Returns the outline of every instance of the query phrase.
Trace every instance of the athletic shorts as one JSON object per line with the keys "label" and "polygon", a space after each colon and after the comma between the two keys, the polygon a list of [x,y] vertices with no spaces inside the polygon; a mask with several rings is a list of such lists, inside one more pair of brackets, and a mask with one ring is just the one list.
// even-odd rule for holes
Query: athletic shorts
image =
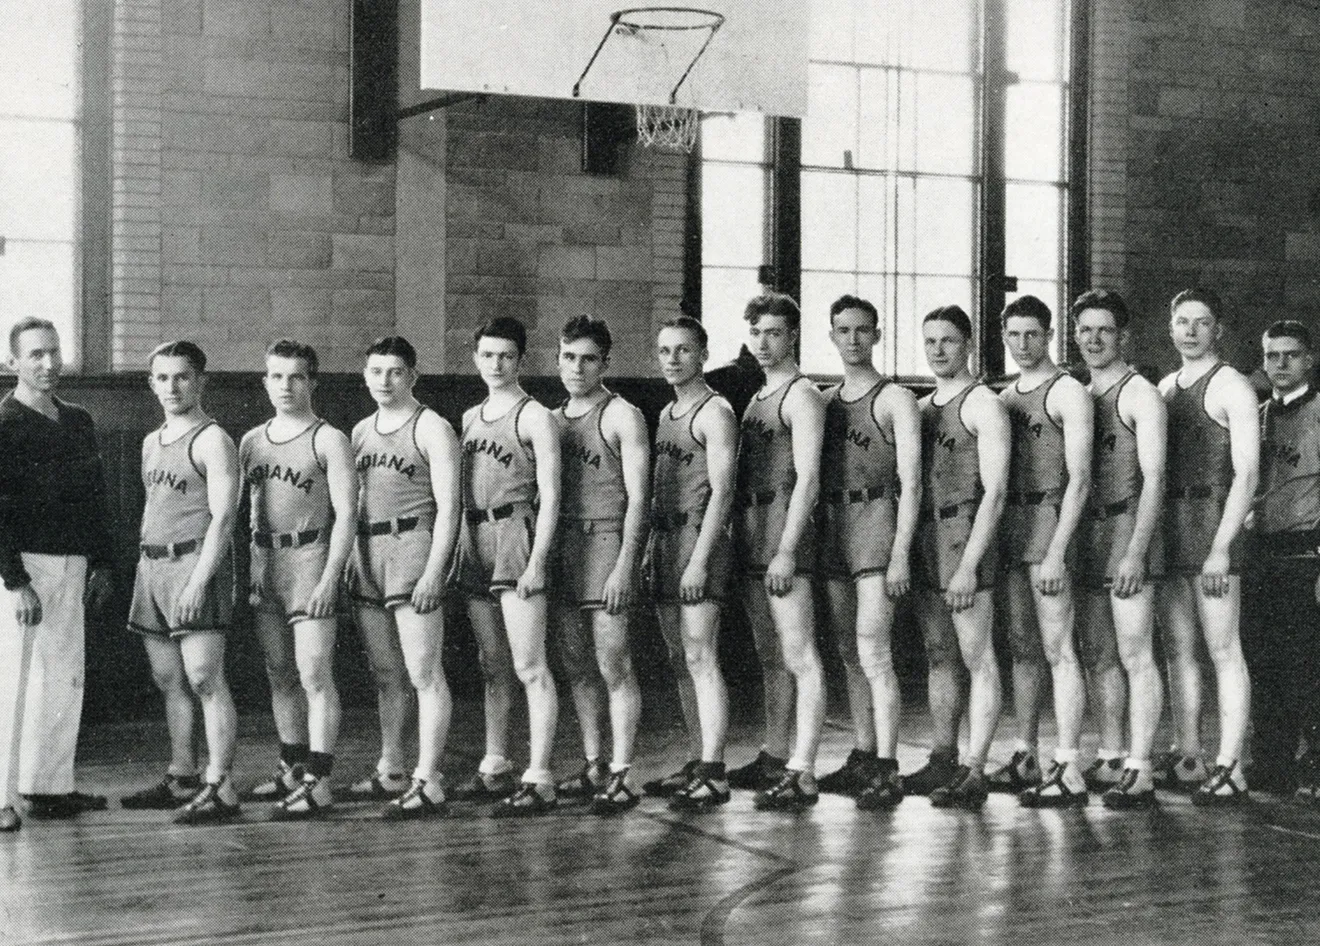
{"label": "athletic shorts", "polygon": [[[744,505],[740,499],[734,512],[735,534],[735,547],[738,565],[743,574],[753,577],[763,576],[778,550],[785,525],[790,495],[789,490],[778,490],[772,501],[762,504]],[[814,533],[809,522],[798,544],[796,573],[810,576],[816,567]]]}
{"label": "athletic shorts", "polygon": [[182,556],[153,559],[142,556],[138,561],[132,601],[128,618],[128,629],[139,634],[159,637],[176,638],[193,631],[227,631],[231,625],[235,594],[235,580],[232,553],[226,550],[214,575],[207,586],[199,619],[185,626],[174,626],[173,617],[178,598],[196,567],[200,551],[194,551]]}
{"label": "athletic shorts", "polygon": [[1001,547],[1001,565],[1009,569],[1024,564],[1037,564],[1043,561],[1059,521],[1059,506],[1056,497],[1047,495],[1039,503],[1007,502],[1000,525]]}
{"label": "athletic shorts", "polygon": [[[681,602],[681,579],[684,571],[690,562],[700,534],[702,520],[698,517],[690,517],[682,525],[668,529],[652,528],[646,559],[645,576],[649,597],[659,603],[675,604]],[[723,528],[718,533],[708,561],[706,590],[703,600],[722,601],[728,593],[733,541],[730,528]]]}
{"label": "athletic shorts", "polygon": [[359,535],[356,540],[352,560],[352,597],[355,601],[383,608],[391,608],[408,603],[423,572],[430,553],[433,534],[430,529],[417,528],[403,533],[372,536]]}
{"label": "athletic shorts", "polygon": [[[914,577],[918,583],[927,588],[945,590],[960,563],[972,530],[976,508],[975,504],[964,504],[955,515],[945,518],[924,513],[916,535]],[[997,552],[993,540],[977,567],[977,590],[985,590],[993,587],[997,574]]]}
{"label": "athletic shorts", "polygon": [[460,535],[458,587],[468,597],[493,597],[504,591],[515,588],[527,567],[535,535],[536,511],[530,503],[520,503],[515,505],[510,515],[503,519],[472,522],[464,517]]}
{"label": "athletic shorts", "polygon": [[[1076,637],[1078,657],[1082,667],[1087,670],[1112,667],[1120,665],[1116,628],[1112,618],[1112,611],[1108,620],[1090,621],[1091,607],[1078,607],[1076,622]],[[1103,593],[1102,589],[1091,588],[1091,593]],[[1104,607],[1108,608],[1108,595],[1106,594]]]}
{"label": "athletic shorts", "polygon": [[327,542],[319,541],[296,548],[282,548],[270,549],[254,546],[251,550],[250,603],[254,609],[280,615],[290,624],[309,618],[308,603],[324,572],[329,548]]}
{"label": "athletic shorts", "polygon": [[618,561],[622,548],[622,520],[560,519],[556,536],[557,544],[550,588],[558,603],[583,609],[599,609],[604,607],[604,586]]}
{"label": "athletic shorts", "polygon": [[[1165,505],[1163,523],[1163,535],[1165,555],[1164,571],[1166,575],[1200,573],[1208,556],[1223,513],[1223,500],[1211,496],[1202,498],[1168,498]],[[1230,574],[1240,573],[1242,564],[1242,536],[1240,532],[1230,548]]]}
{"label": "athletic shorts", "polygon": [[[1078,552],[1077,578],[1082,586],[1092,590],[1099,590],[1111,587],[1119,566],[1125,554],[1135,527],[1137,500],[1131,499],[1128,509],[1111,515],[1102,515],[1089,509],[1079,526],[1076,541]],[[1162,576],[1164,561],[1162,528],[1157,526],[1152,535],[1147,552],[1147,578],[1156,579]]]}
{"label": "athletic shorts", "polygon": [[853,503],[822,504],[817,507],[818,573],[826,579],[854,579],[873,574],[883,574],[888,569],[896,528],[896,505],[890,497],[880,497],[869,501]]}

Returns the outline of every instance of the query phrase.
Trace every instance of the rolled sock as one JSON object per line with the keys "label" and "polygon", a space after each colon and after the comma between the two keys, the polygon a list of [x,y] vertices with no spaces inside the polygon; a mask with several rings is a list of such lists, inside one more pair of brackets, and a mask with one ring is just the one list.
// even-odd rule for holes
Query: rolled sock
{"label": "rolled sock", "polygon": [[494,776],[509,773],[512,769],[512,764],[506,757],[495,755],[486,755],[482,760],[478,768],[479,773],[486,776]]}
{"label": "rolled sock", "polygon": [[1066,765],[1076,763],[1078,752],[1076,749],[1068,749],[1060,748],[1055,750],[1054,759],[1057,763]]}
{"label": "rolled sock", "polygon": [[528,768],[522,775],[521,780],[524,784],[531,784],[535,785],[539,788],[549,787],[553,790],[554,782],[554,778],[552,773],[547,769],[536,770]]}
{"label": "rolled sock", "polygon": [[306,762],[311,747],[304,743],[280,743],[280,760],[291,767]]}
{"label": "rolled sock", "polygon": [[306,769],[307,773],[319,779],[328,777],[332,771],[334,758],[333,753],[309,752],[306,763]]}

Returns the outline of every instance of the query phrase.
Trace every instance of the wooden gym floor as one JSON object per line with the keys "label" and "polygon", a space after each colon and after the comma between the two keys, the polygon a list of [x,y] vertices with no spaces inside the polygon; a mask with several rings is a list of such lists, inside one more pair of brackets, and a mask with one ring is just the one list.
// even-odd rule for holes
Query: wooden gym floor
{"label": "wooden gym floor", "polygon": [[[161,813],[113,809],[68,822],[26,821],[21,832],[0,837],[0,943],[87,944],[512,944],[842,944],[887,941],[905,944],[1306,943],[1320,939],[1320,811],[1263,795],[1241,810],[1205,811],[1169,794],[1155,812],[1110,813],[1095,798],[1085,811],[1025,811],[1009,796],[993,796],[981,813],[932,810],[925,798],[909,798],[894,813],[858,813],[851,800],[829,796],[804,816],[755,812],[745,792],[723,810],[706,816],[676,816],[654,799],[616,820],[602,820],[567,807],[546,818],[509,823],[460,806],[445,820],[393,825],[376,819],[376,806],[342,805],[322,823],[279,824],[250,804],[241,823],[224,827],[177,828]],[[162,768],[163,725],[100,726],[85,734],[79,786],[116,797],[157,777]],[[672,707],[649,707],[643,731],[640,773],[644,778],[681,762],[684,752]],[[347,782],[374,764],[374,716],[357,711],[346,718],[336,777]],[[480,706],[459,705],[447,767],[451,777],[464,777],[480,753]],[[273,735],[268,717],[243,718],[238,776],[255,780],[273,759]],[[919,707],[909,707],[901,756],[906,771],[924,759],[928,721]],[[833,769],[850,748],[847,732],[837,719],[827,729],[820,771]],[[576,756],[575,721],[566,707],[557,759],[565,770]],[[735,730],[734,764],[746,759],[752,728],[744,721]]]}

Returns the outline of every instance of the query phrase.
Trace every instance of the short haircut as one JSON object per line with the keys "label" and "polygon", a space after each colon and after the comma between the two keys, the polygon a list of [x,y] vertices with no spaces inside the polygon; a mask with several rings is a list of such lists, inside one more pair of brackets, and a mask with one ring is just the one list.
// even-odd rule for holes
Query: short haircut
{"label": "short haircut", "polygon": [[762,316],[776,316],[784,318],[789,327],[796,330],[800,327],[800,310],[796,302],[789,296],[782,293],[770,292],[752,298],[745,307],[744,319],[755,326]]}
{"label": "short haircut", "polygon": [[1212,290],[1204,288],[1192,287],[1178,292],[1172,299],[1170,303],[1170,316],[1174,313],[1179,306],[1185,303],[1198,302],[1202,304],[1209,310],[1216,321],[1220,323],[1224,322],[1223,304],[1218,294]]}
{"label": "short haircut", "polygon": [[376,338],[366,350],[366,358],[372,355],[393,356],[400,358],[409,369],[415,369],[417,364],[417,354],[413,345],[400,335]]}
{"label": "short haircut", "polygon": [[319,368],[319,361],[315,350],[309,345],[285,338],[273,342],[266,350],[266,357],[280,357],[304,360],[307,374],[310,379],[316,379]]}
{"label": "short haircut", "polygon": [[156,358],[161,357],[181,357],[187,360],[194,371],[199,375],[205,372],[207,360],[203,350],[195,343],[188,340],[177,340],[158,345],[152,352],[148,360],[148,366],[153,365]]}
{"label": "short haircut", "polygon": [[1312,337],[1308,328],[1302,323],[1296,320],[1285,319],[1277,321],[1270,325],[1264,332],[1264,338],[1268,339],[1287,338],[1295,339],[1309,352],[1313,351]]}
{"label": "short haircut", "polygon": [[18,355],[18,341],[21,334],[27,331],[37,329],[46,329],[56,333],[58,338],[58,331],[52,321],[38,316],[27,316],[15,323],[10,332],[10,350],[13,355]]}
{"label": "short haircut", "polygon": [[608,357],[612,346],[612,337],[607,324],[602,320],[583,315],[569,320],[564,326],[561,332],[561,341],[566,343],[586,339],[595,343],[599,349],[603,357]]}
{"label": "short haircut", "polygon": [[1116,326],[1120,330],[1126,328],[1130,320],[1130,313],[1124,299],[1117,291],[1101,288],[1095,288],[1087,291],[1078,296],[1070,308],[1070,316],[1074,323],[1081,313],[1089,309],[1095,309],[1107,311],[1113,315]]}
{"label": "short haircut", "polygon": [[1043,329],[1047,330],[1051,327],[1052,315],[1050,308],[1040,299],[1033,295],[1027,294],[1019,297],[1010,302],[1004,307],[1001,317],[1001,325],[1006,324],[1008,319],[1014,317],[1034,318],[1040,323]]}
{"label": "short haircut", "polygon": [[523,323],[516,318],[508,316],[502,316],[491,319],[476,329],[473,336],[475,346],[484,337],[502,339],[514,342],[516,346],[520,357],[525,353],[527,340],[526,329]]}
{"label": "short haircut", "polygon": [[967,313],[959,305],[945,305],[937,308],[926,314],[922,321],[923,325],[932,321],[944,321],[949,323],[959,330],[965,340],[972,340],[972,323]]}
{"label": "short haircut", "polygon": [[846,294],[841,296],[832,303],[829,310],[831,326],[836,315],[848,309],[857,309],[865,312],[870,315],[874,327],[878,328],[879,319],[877,307],[868,300],[850,294]]}
{"label": "short haircut", "polygon": [[692,334],[702,349],[706,349],[708,345],[708,334],[702,323],[693,317],[686,315],[681,315],[668,320],[661,325],[662,329],[669,328],[686,330]]}

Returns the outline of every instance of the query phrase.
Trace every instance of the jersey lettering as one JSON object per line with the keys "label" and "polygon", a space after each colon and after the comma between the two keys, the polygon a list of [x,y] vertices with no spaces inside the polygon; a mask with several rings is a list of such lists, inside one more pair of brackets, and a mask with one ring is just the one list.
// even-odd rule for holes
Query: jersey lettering
{"label": "jersey lettering", "polygon": [[151,470],[146,472],[145,477],[146,483],[150,486],[163,486],[186,495],[188,483],[185,478],[178,477],[172,472],[165,470]]}
{"label": "jersey lettering", "polygon": [[511,452],[505,448],[503,444],[486,438],[474,438],[466,441],[463,446],[466,454],[471,455],[482,454],[489,455],[494,461],[507,468],[512,464],[514,458]]}
{"label": "jersey lettering", "polygon": [[254,484],[264,481],[275,481],[287,483],[293,487],[310,494],[315,484],[315,480],[311,477],[304,478],[300,472],[294,469],[283,467],[279,464],[259,464],[252,467],[248,474],[248,482]]}
{"label": "jersey lettering", "polygon": [[357,460],[357,469],[360,473],[373,468],[382,468],[399,473],[412,480],[416,472],[416,465],[408,462],[405,457],[382,453],[365,454]]}

